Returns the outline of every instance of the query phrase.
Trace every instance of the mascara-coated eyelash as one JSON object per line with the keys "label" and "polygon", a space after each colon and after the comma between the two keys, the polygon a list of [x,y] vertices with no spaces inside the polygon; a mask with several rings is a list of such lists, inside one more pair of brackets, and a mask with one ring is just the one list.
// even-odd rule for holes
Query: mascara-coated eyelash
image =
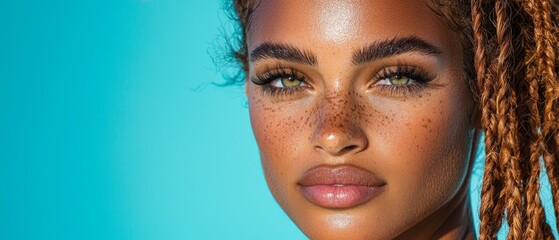
{"label": "mascara-coated eyelash", "polygon": [[378,88],[382,91],[388,91],[392,94],[399,94],[414,93],[423,89],[430,82],[436,78],[436,74],[431,74],[417,67],[403,64],[399,64],[394,67],[387,67],[383,69],[375,75],[372,87]]}
{"label": "mascara-coated eyelash", "polygon": [[305,82],[305,76],[292,68],[284,67],[279,65],[274,69],[268,70],[262,74],[257,75],[251,78],[251,80],[254,84],[259,85],[264,92],[274,96],[292,94],[302,90],[309,85]]}

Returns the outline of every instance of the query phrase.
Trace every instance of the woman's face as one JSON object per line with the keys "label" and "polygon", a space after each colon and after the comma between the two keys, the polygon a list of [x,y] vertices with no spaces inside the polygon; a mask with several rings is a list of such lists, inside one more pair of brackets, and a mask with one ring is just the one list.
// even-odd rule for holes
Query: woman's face
{"label": "woman's face", "polygon": [[310,0],[262,0],[255,9],[247,37],[249,60],[247,90],[252,127],[260,150],[263,167],[268,184],[274,197],[289,216],[306,235],[314,239],[387,239],[410,234],[418,234],[455,205],[449,204],[466,190],[474,128],[472,119],[474,105],[465,77],[460,39],[423,1],[411,0],[336,0],[332,1]]}

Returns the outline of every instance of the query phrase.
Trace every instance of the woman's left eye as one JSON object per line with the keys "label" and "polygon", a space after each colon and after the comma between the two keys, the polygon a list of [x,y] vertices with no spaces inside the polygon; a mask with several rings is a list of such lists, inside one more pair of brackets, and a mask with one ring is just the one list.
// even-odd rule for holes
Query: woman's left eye
{"label": "woman's left eye", "polygon": [[281,88],[290,88],[303,86],[305,84],[302,80],[297,78],[293,76],[281,76],[283,77],[279,77],[271,82],[270,84],[272,87]]}
{"label": "woman's left eye", "polygon": [[396,75],[394,75],[386,77],[378,81],[378,84],[387,85],[400,86],[404,86],[410,84],[412,84],[414,80],[407,76],[398,74]]}
{"label": "woman's left eye", "polygon": [[379,72],[374,78],[376,80],[372,86],[380,91],[385,92],[393,96],[405,96],[410,93],[418,92],[424,89],[437,76],[422,69],[408,65],[400,64],[394,67],[388,67]]}

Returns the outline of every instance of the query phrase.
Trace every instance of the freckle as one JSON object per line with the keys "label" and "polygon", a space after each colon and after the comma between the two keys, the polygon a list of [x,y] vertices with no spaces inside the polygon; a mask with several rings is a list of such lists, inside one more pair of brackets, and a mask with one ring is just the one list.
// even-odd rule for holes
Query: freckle
{"label": "freckle", "polygon": [[429,127],[425,124],[421,125],[425,128]]}
{"label": "freckle", "polygon": [[433,121],[430,119],[428,119],[428,122],[431,123]]}

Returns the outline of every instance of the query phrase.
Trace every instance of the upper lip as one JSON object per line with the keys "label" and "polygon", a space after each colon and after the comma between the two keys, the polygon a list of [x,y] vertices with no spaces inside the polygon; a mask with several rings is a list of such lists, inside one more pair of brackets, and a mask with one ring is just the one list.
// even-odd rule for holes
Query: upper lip
{"label": "upper lip", "polygon": [[386,185],[385,181],[377,176],[373,173],[364,169],[352,165],[330,166],[321,165],[310,169],[305,172],[298,182],[298,185],[304,186],[323,185],[349,185],[373,187],[380,187]]}

